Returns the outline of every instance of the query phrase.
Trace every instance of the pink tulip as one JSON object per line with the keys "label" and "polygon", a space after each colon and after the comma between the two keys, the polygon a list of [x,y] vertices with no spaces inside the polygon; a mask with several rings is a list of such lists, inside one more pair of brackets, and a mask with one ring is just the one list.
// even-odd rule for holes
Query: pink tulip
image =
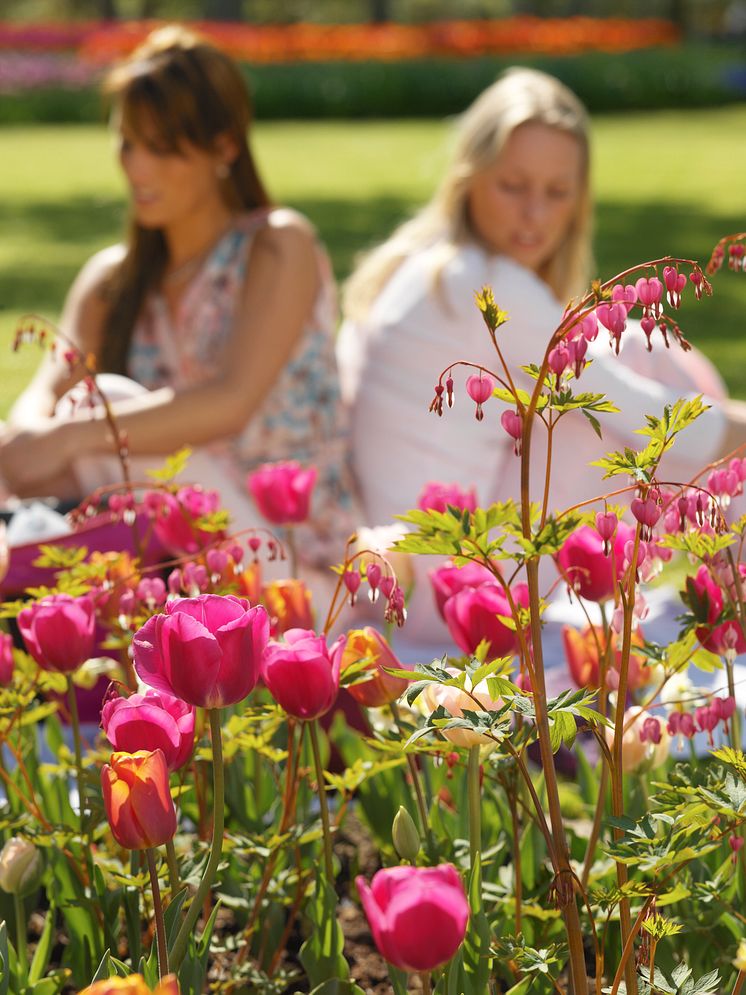
{"label": "pink tulip", "polygon": [[164,613],[152,616],[133,636],[134,667],[141,680],[154,689],[179,698],[192,705],[208,708],[218,708],[241,701],[252,691],[259,677],[261,659],[268,640],[269,622],[266,610],[261,605],[251,608],[246,600],[235,597],[206,594],[193,598],[174,599],[166,604]]}
{"label": "pink tulip", "polygon": [[153,515],[153,529],[159,540],[167,549],[175,554],[195,554],[206,544],[220,538],[220,533],[199,529],[196,523],[199,519],[215,513],[220,508],[220,497],[218,492],[213,490],[205,490],[197,486],[183,486],[174,494],[166,492],[153,492],[148,505]]}
{"label": "pink tulip", "polygon": [[105,701],[101,714],[101,724],[104,732],[116,751],[132,753],[138,750],[162,750],[170,772],[182,767],[191,756],[194,744],[195,708],[178,698],[149,689],[143,694],[135,693],[126,698],[117,696]]}
{"label": "pink tulip", "polygon": [[635,529],[623,522],[618,522],[613,546],[616,575],[614,575],[612,557],[604,554],[604,540],[596,529],[587,525],[582,526],[569,536],[556,556],[556,562],[561,573],[573,590],[581,597],[589,601],[602,602],[613,596],[615,583],[623,574],[624,544],[634,536]]}
{"label": "pink tulip", "polygon": [[247,478],[247,486],[256,503],[261,514],[270,522],[277,525],[285,525],[304,522],[308,518],[312,491],[317,477],[317,471],[314,466],[304,470],[297,462],[288,461],[262,465]]}
{"label": "pink tulip", "polygon": [[6,633],[0,633],[0,687],[8,686],[12,680],[14,668],[13,647],[13,639],[11,635]]}
{"label": "pink tulip", "polygon": [[478,563],[469,563],[457,567],[452,561],[448,562],[430,572],[429,577],[433,590],[438,611],[441,616],[445,621],[444,608],[445,602],[452,596],[465,588],[477,588],[486,583],[494,584],[495,578],[488,568]]}
{"label": "pink tulip", "polygon": [[[456,644],[464,653],[473,654],[482,640],[489,641],[488,660],[516,653],[518,644],[516,632],[499,620],[498,616],[511,617],[511,610],[504,590],[495,583],[486,583],[477,588],[465,588],[447,600],[444,606],[444,617],[450,633]],[[528,587],[524,584],[518,584],[512,590],[514,602],[524,607],[528,607]]]}
{"label": "pink tulip", "polygon": [[278,704],[289,714],[303,720],[311,720],[327,712],[335,702],[338,692],[341,660],[346,640],[342,636],[329,648],[324,637],[316,635],[312,630],[292,629],[285,632],[283,641],[270,641],[265,652],[262,667],[262,678]]}
{"label": "pink tulip", "polygon": [[8,572],[10,564],[10,551],[7,540],[7,532],[5,523],[0,520],[0,582],[4,579]]}
{"label": "pink tulip", "polygon": [[386,868],[375,873],[370,888],[362,876],[357,876],[356,883],[375,943],[382,956],[399,969],[409,972],[428,972],[448,962],[455,954],[464,939],[469,916],[469,906],[459,874],[451,864],[444,864],[434,867],[405,866]]}
{"label": "pink tulip", "polygon": [[64,593],[47,596],[25,608],[18,615],[18,626],[28,651],[43,670],[71,673],[93,655],[95,640],[95,618],[93,601],[88,595],[73,597]]}
{"label": "pink tulip", "polygon": [[418,498],[417,505],[420,510],[433,510],[441,512],[446,512],[448,505],[472,512],[476,510],[477,500],[476,493],[473,487],[467,491],[462,489],[458,484],[445,484],[438,482],[428,482],[424,487]]}
{"label": "pink tulip", "polygon": [[[696,628],[697,637],[705,648],[723,657],[728,653],[737,655],[746,652],[746,639],[737,619],[731,619],[715,625],[725,606],[723,591],[714,580],[707,566],[703,564],[699,568],[695,577],[687,577],[687,586],[691,596],[702,602],[707,619],[707,623]],[[746,566],[739,564],[739,571],[742,576],[742,584],[746,573]]]}

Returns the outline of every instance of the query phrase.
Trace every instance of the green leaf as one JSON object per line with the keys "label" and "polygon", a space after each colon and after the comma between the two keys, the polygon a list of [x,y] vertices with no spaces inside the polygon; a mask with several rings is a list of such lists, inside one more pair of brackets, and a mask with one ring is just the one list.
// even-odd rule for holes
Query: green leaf
{"label": "green leaf", "polygon": [[314,987],[331,979],[349,980],[349,967],[343,955],[344,937],[337,916],[337,896],[335,890],[322,873],[316,879],[314,892],[305,910],[313,927],[309,936],[300,949],[299,958],[308,975],[310,983]]}
{"label": "green leaf", "polygon": [[161,467],[154,469],[149,469],[144,472],[154,481],[162,483],[169,483],[185,469],[192,452],[191,447],[185,446],[172,455],[168,456]]}
{"label": "green leaf", "polygon": [[0,995],[8,995],[9,991],[10,973],[9,966],[10,968],[9,946],[7,932],[7,922],[4,920],[0,922]]}
{"label": "green leaf", "polygon": [[56,914],[56,906],[52,903],[46,915],[43,929],[33,956],[29,970],[28,982],[32,985],[42,978],[48,967],[51,954]]}
{"label": "green leaf", "polygon": [[583,410],[583,413],[589,422],[599,439],[603,439],[602,432],[600,423],[588,410]]}
{"label": "green leaf", "polygon": [[487,992],[492,962],[490,952],[490,926],[482,904],[481,881],[481,855],[477,853],[471,873],[468,892],[471,911],[462,950],[462,959],[463,969],[468,989],[474,992]]}
{"label": "green leaf", "polygon": [[515,985],[510,988],[506,993],[506,995],[528,995],[532,984],[535,980],[531,975],[527,975],[523,978]]}
{"label": "green leaf", "polygon": [[329,979],[312,989],[310,995],[365,995],[365,991],[352,981],[338,979]]}

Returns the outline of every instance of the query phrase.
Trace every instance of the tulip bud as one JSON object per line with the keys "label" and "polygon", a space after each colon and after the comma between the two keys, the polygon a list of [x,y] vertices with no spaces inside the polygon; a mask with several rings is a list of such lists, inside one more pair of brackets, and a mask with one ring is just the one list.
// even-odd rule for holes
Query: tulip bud
{"label": "tulip bud", "polygon": [[39,886],[44,868],[44,863],[41,851],[31,841],[18,837],[13,837],[6,842],[0,853],[0,888],[7,893],[14,894],[22,897],[31,893]]}
{"label": "tulip bud", "polygon": [[415,865],[420,847],[420,836],[412,817],[404,807],[400,805],[392,825],[392,841],[395,849],[400,858]]}

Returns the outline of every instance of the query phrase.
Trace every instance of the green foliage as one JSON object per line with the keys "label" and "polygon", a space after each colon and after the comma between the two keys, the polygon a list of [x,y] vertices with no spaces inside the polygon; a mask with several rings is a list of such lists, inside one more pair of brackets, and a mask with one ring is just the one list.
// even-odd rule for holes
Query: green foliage
{"label": "green foliage", "polygon": [[644,449],[637,451],[627,447],[622,451],[615,451],[590,464],[605,469],[604,479],[622,474],[630,476],[637,482],[644,484],[651,483],[659,462],[665,451],[670,448],[677,434],[682,431],[707,409],[700,396],[690,400],[680,399],[672,405],[666,406],[662,417],[646,415],[647,426],[637,431],[650,439]]}
{"label": "green foliage", "polygon": [[331,883],[327,881],[323,874],[319,874],[316,878],[315,888],[307,907],[306,912],[313,927],[308,939],[304,943],[300,952],[300,959],[314,988],[324,982],[334,981],[347,981],[349,977],[349,967],[343,955],[344,937],[337,918],[337,896]]}

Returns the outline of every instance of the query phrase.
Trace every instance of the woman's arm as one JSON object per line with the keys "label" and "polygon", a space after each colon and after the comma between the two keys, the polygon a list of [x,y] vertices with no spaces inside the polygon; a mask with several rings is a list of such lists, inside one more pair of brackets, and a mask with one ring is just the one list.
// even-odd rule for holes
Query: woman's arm
{"label": "woman's arm", "polygon": [[[239,432],[261,405],[293,351],[313,305],[318,289],[319,277],[312,229],[303,219],[289,211],[276,211],[254,239],[233,335],[223,358],[221,374],[205,384],[179,391],[167,387],[112,405],[120,430],[126,433],[131,453],[141,455],[170,453],[186,443],[195,446]],[[0,468],[16,487],[28,483],[28,476],[39,472],[28,464],[46,463],[46,476],[81,454],[110,453],[114,444],[102,411],[61,419],[56,417],[0,448]]]}

